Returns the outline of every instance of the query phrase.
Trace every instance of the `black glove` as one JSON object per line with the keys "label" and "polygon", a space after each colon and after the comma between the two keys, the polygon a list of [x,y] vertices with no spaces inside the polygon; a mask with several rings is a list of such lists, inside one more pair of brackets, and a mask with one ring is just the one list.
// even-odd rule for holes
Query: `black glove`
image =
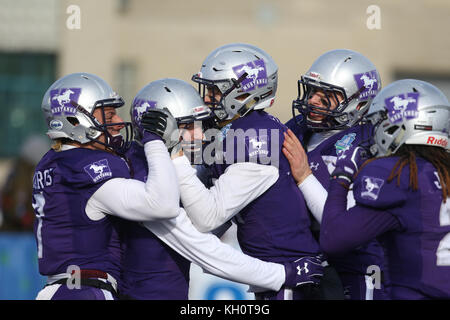
{"label": "black glove", "polygon": [[287,287],[294,288],[309,284],[318,285],[323,275],[324,269],[322,265],[322,259],[318,256],[306,256],[291,262],[284,263],[286,275],[285,286]]}
{"label": "black glove", "polygon": [[351,184],[353,181],[355,175],[358,171],[362,163],[368,158],[368,154],[364,148],[358,146],[356,148],[348,150],[342,153],[337,159],[336,163],[336,167],[331,176],[334,179],[342,180],[346,184]]}
{"label": "black glove", "polygon": [[142,116],[140,124],[142,131],[142,143],[144,144],[150,141],[160,139],[164,141],[164,135],[166,130],[167,124],[167,119],[168,115],[159,110],[153,109],[145,112]]}

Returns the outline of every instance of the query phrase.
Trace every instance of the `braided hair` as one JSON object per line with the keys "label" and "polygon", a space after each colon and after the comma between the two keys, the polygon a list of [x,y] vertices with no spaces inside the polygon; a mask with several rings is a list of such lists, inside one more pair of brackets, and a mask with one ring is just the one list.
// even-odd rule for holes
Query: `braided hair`
{"label": "braided hair", "polygon": [[387,180],[389,182],[390,182],[397,178],[397,185],[399,185],[401,173],[405,166],[409,166],[410,170],[409,181],[409,187],[414,191],[418,190],[418,179],[416,159],[417,156],[424,159],[432,164],[437,170],[437,171],[442,189],[442,195],[444,202],[450,194],[449,187],[450,189],[450,154],[445,149],[422,145],[407,145],[405,144],[400,147],[394,155],[399,157],[399,159],[394,166]]}

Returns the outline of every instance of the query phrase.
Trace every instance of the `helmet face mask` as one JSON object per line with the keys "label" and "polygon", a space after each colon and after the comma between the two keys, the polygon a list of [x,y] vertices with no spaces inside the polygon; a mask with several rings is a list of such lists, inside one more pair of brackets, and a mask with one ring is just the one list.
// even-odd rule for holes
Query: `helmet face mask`
{"label": "helmet face mask", "polygon": [[425,145],[447,148],[448,144],[448,136],[450,128],[450,105],[447,99],[441,91],[434,86],[426,82],[412,79],[405,79],[394,82],[382,90],[373,101],[366,117],[371,122],[374,127],[374,139],[371,149],[372,154],[379,156],[388,155],[394,153],[404,144]]}
{"label": "helmet face mask", "polygon": [[[300,125],[304,122],[312,130],[329,130],[350,128],[361,120],[368,109],[370,102],[381,88],[381,80],[375,67],[366,57],[352,50],[339,49],[330,51],[320,56],[313,64],[306,74],[302,76],[298,82],[298,96],[291,106],[294,120],[300,112],[301,116],[296,122]],[[331,108],[331,100],[324,101],[321,106],[311,104],[309,100],[317,90],[323,92],[326,97],[334,97],[333,101],[339,101],[335,108]],[[320,120],[316,120],[314,115],[322,116]]]}
{"label": "helmet face mask", "polygon": [[[47,135],[52,139],[68,139],[83,144],[94,142],[99,143],[109,150],[119,153],[124,153],[132,139],[131,123],[127,122],[113,123],[107,123],[104,109],[108,107],[118,108],[124,105],[123,99],[115,93],[107,83],[102,79],[92,74],[84,73],[74,73],[61,78],[54,83],[47,91],[43,98],[42,107],[49,128]],[[113,136],[110,132],[112,126],[121,128],[125,133],[125,137],[117,135]],[[101,110],[101,119],[94,116],[95,110]]]}
{"label": "helmet face mask", "polygon": [[270,56],[264,51],[252,45],[239,43],[233,43],[215,49],[203,62],[200,72],[194,75],[191,79],[198,84],[199,93],[219,121],[228,120],[238,115],[242,117],[252,110],[264,109],[272,105],[276,94],[278,77],[277,75],[278,67]]}
{"label": "helmet face mask", "polygon": [[[348,123],[348,119],[341,119],[341,124],[337,123],[334,119],[340,116],[343,117],[342,111],[348,105],[348,101],[345,90],[341,87],[334,86],[329,84],[318,81],[314,81],[309,78],[302,76],[298,83],[298,93],[299,99],[293,101],[293,105],[294,119],[296,116],[295,111],[300,110],[301,114],[306,116],[306,120],[311,128],[318,129],[337,129],[340,125],[343,127]],[[323,92],[323,97],[321,101],[322,106],[313,105],[308,102],[316,92]],[[323,116],[320,121],[315,121],[311,115]],[[332,108],[333,104],[337,107]]]}

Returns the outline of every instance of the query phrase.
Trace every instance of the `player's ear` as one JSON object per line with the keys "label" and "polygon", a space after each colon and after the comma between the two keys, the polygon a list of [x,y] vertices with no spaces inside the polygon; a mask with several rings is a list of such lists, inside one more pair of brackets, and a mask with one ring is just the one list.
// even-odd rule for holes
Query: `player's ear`
{"label": "player's ear", "polygon": [[367,103],[367,101],[362,101],[364,102],[360,102],[356,107],[356,111],[357,109],[358,111],[364,107]]}

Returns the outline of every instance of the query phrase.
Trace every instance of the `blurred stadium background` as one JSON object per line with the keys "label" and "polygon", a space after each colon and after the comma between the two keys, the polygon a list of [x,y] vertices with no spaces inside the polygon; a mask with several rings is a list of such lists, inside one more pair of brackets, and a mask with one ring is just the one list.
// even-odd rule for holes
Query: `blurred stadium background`
{"label": "blurred stadium background", "polygon": [[[53,81],[65,74],[75,72],[89,72],[104,77],[129,104],[139,89],[149,82],[164,77],[175,77],[189,81],[208,53],[218,46],[232,42],[245,42],[259,46],[272,55],[279,67],[279,82],[276,102],[269,111],[284,122],[291,118],[291,103],[297,92],[296,81],[317,56],[331,49],[346,48],[362,52],[378,67],[384,86],[399,78],[418,78],[435,84],[450,97],[450,41],[447,33],[450,28],[450,2],[446,0],[351,0],[337,1],[315,0],[230,0],[223,2],[200,0],[96,0],[65,1],[55,0],[0,0],[0,135],[2,142],[0,149],[0,189],[2,193],[0,215],[0,299],[33,299],[45,280],[38,274],[34,239],[31,233],[32,219],[29,194],[34,163],[49,145],[45,137],[45,125],[40,108],[42,96]],[[204,275],[194,266],[190,296],[194,299],[251,299],[244,286]],[[238,246],[231,231],[224,237],[231,245]],[[123,108],[121,116],[129,120],[128,108]]]}

